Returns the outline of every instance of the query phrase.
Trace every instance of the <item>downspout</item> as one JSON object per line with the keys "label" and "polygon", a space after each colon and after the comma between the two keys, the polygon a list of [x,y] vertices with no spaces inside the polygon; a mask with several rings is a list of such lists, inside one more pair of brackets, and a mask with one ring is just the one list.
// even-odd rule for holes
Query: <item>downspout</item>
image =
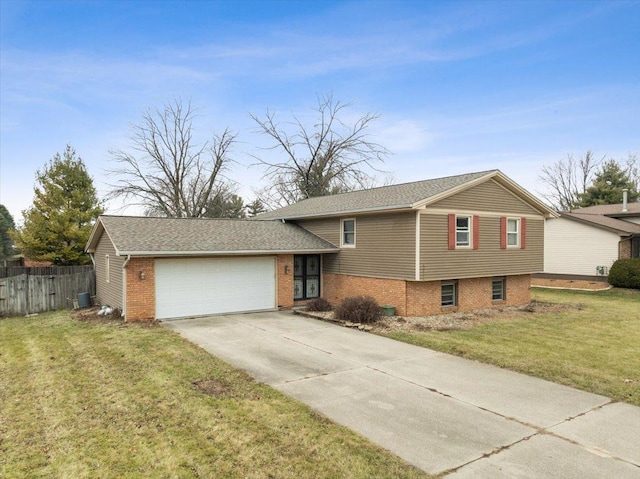
{"label": "downspout", "polygon": [[126,322],[126,309],[127,309],[126,305],[127,301],[126,290],[126,267],[131,258],[131,255],[127,255],[127,257],[124,262],[122,266],[122,284],[123,292],[122,290],[123,300],[123,308],[122,315],[125,319]]}

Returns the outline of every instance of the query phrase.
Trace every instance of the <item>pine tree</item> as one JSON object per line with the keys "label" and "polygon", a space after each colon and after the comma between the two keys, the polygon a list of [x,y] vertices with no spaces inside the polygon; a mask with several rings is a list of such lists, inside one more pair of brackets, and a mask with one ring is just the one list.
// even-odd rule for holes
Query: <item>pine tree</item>
{"label": "pine tree", "polygon": [[13,245],[13,241],[9,233],[11,231],[15,229],[15,224],[12,216],[4,205],[0,204],[0,260],[3,260],[11,256],[15,253]]}
{"label": "pine tree", "polygon": [[90,234],[93,222],[104,211],[98,198],[96,190],[82,160],[71,146],[67,145],[62,157],[58,152],[42,171],[38,170],[36,174],[37,184],[34,190],[34,199],[32,207],[23,212],[24,226],[13,235],[16,244],[27,258],[42,261],[49,261],[57,265],[86,264],[90,259],[84,252],[84,248]]}
{"label": "pine tree", "polygon": [[595,175],[592,185],[587,188],[586,192],[580,195],[580,206],[584,207],[596,205],[613,204],[621,203],[623,200],[623,189],[628,189],[628,202],[638,201],[639,195],[634,183],[627,172],[621,168],[618,162],[614,160],[610,160],[603,163],[600,170]]}

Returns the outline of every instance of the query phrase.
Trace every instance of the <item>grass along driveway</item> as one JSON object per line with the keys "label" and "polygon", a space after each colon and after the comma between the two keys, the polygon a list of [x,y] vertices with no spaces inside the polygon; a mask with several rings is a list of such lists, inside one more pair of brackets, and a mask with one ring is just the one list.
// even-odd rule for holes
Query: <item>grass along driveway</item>
{"label": "grass along driveway", "polygon": [[542,313],[514,312],[508,313],[508,319],[481,323],[468,329],[437,331],[391,331],[378,333],[399,340],[480,361],[599,394],[640,406],[640,291],[617,289],[597,292],[533,289],[533,301],[570,305],[566,308],[549,308],[551,312]]}
{"label": "grass along driveway", "polygon": [[415,478],[428,476],[349,430],[330,422],[307,407],[252,379],[164,328],[153,326],[127,325],[117,321],[76,321],[66,311],[27,318],[0,319],[0,478],[31,477],[168,477],[317,478],[321,477],[378,478]]}

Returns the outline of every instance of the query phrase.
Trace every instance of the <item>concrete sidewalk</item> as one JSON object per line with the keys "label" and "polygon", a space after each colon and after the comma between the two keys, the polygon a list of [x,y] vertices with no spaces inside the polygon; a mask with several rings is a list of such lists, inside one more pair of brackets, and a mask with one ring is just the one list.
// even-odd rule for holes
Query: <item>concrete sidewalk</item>
{"label": "concrete sidewalk", "polygon": [[447,479],[478,478],[559,478],[563,479],[618,478],[640,479],[640,408],[622,403],[614,403],[607,398],[468,360],[288,313],[268,312],[170,321],[162,323],[211,353],[248,372],[257,379],[309,405],[336,422],[346,426],[433,475],[446,472]]}

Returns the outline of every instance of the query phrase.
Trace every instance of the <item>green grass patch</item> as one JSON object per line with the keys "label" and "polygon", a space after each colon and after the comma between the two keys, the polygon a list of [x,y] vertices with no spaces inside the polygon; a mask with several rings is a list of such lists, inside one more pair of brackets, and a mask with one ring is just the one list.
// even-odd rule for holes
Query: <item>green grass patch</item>
{"label": "green grass patch", "polygon": [[469,329],[441,331],[391,332],[381,334],[395,339],[476,360],[599,394],[640,406],[640,291],[619,289],[596,292],[534,289],[532,294],[534,301],[565,304],[575,306],[551,313],[536,313],[522,312],[512,315],[510,320],[483,323]]}
{"label": "green grass patch", "polygon": [[303,405],[264,385],[256,383],[246,374],[213,357],[170,331],[158,326],[125,325],[117,321],[77,321],[67,311],[33,317],[0,319],[0,478],[39,477],[143,477],[316,478],[320,477],[379,478],[407,478],[430,477],[346,428],[337,425]]}

